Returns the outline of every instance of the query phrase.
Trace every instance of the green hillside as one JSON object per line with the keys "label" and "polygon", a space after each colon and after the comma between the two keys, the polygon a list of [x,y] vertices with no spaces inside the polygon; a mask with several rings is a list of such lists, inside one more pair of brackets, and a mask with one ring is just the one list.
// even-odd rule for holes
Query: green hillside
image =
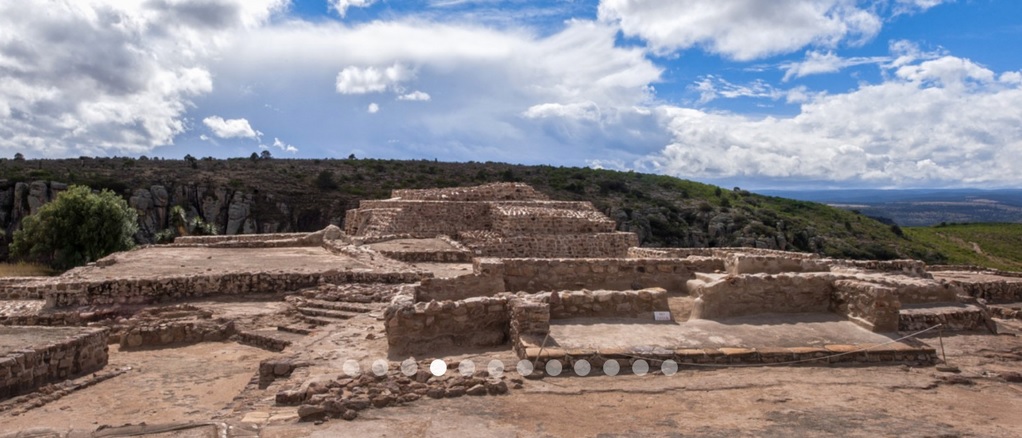
{"label": "green hillside", "polygon": [[927,227],[913,227],[905,229],[905,233],[911,240],[935,249],[947,257],[946,264],[967,264],[983,266],[1012,271],[1022,271],[1022,224],[979,223],[977,224],[957,224]]}
{"label": "green hillside", "polygon": [[172,204],[180,205],[193,216],[209,215],[211,204],[219,217],[201,217],[224,231],[230,204],[244,197],[252,202],[246,209],[259,230],[270,228],[270,232],[309,231],[343,221],[344,210],[356,207],[359,200],[388,197],[392,189],[465,186],[504,181],[516,181],[530,184],[553,199],[589,201],[618,223],[618,230],[637,232],[644,247],[706,247],[747,246],[819,253],[833,257],[868,259],[919,258],[932,263],[948,260],[942,252],[921,239],[906,239],[899,228],[878,222],[863,215],[817,203],[758,195],[739,188],[723,188],[666,176],[585,168],[516,165],[486,162],[450,163],[420,160],[333,159],[307,160],[240,158],[231,159],[195,158],[182,159],[84,158],[58,160],[0,160],[0,223],[9,234],[19,225],[8,219],[27,208],[15,202],[15,184],[36,181],[55,181],[111,189],[127,197],[156,185],[166,187]]}

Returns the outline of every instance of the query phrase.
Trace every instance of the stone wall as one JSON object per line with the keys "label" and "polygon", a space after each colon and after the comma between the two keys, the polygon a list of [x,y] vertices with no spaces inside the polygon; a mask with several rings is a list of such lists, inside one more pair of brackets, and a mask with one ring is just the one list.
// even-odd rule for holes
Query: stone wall
{"label": "stone wall", "polygon": [[64,307],[121,304],[148,304],[207,296],[275,293],[313,287],[323,283],[339,284],[350,283],[412,283],[420,280],[424,274],[412,272],[385,273],[342,271],[332,271],[316,274],[268,272],[238,273],[167,277],[156,279],[126,279],[70,281],[53,285],[53,289],[45,292],[48,307]]}
{"label": "stone wall", "polygon": [[34,277],[7,277],[5,278],[0,278],[0,300],[17,300],[42,299],[42,291],[48,289],[44,286],[49,283],[46,278]]}
{"label": "stone wall", "polygon": [[205,342],[226,341],[236,333],[234,321],[219,319],[217,320],[182,321],[147,321],[125,328],[121,335],[119,344],[123,349],[153,347],[160,347],[172,345],[187,345]]}
{"label": "stone wall", "polygon": [[872,283],[854,280],[838,280],[833,283],[834,288],[832,294],[829,309],[834,312],[867,329],[876,332],[893,332],[898,330],[900,303],[893,288]]}
{"label": "stone wall", "polygon": [[614,233],[586,234],[541,234],[510,236],[486,234],[458,233],[457,237],[477,256],[488,257],[495,257],[582,258],[620,258],[626,256],[628,248],[638,245],[637,237],[634,233],[616,232]]}
{"label": "stone wall", "polygon": [[41,345],[27,347],[10,351],[0,358],[0,400],[28,392],[47,384],[98,371],[106,365],[108,358],[107,336],[109,330],[100,328],[76,329],[28,327],[0,327],[0,332],[7,336],[18,336],[18,332],[38,332],[43,330],[54,331],[63,330],[69,332],[65,338]]}
{"label": "stone wall", "polygon": [[691,248],[641,248],[637,247],[629,250],[629,257],[642,258],[683,258],[691,256],[724,258],[733,254],[740,254],[781,257],[793,259],[819,259],[820,255],[813,253],[795,252],[746,247]]}
{"label": "stone wall", "polygon": [[690,282],[690,293],[697,297],[691,316],[694,319],[715,319],[767,313],[820,313],[828,311],[832,287],[832,278],[824,275],[786,274],[771,275],[767,274],[753,274],[755,275],[727,276],[707,282],[699,281]]}
{"label": "stone wall", "polygon": [[1003,303],[1018,302],[1022,301],[1022,281],[991,280],[977,281],[967,281],[951,280],[950,283],[955,286],[959,287],[969,296],[986,300],[993,303]]}
{"label": "stone wall", "polygon": [[758,273],[777,274],[785,272],[814,272],[829,271],[831,266],[819,259],[804,257],[789,257],[788,255],[731,253],[724,257],[725,271],[730,274],[751,274]]}
{"label": "stone wall", "polygon": [[579,259],[570,258],[556,259],[526,258],[518,259],[476,258],[474,262],[474,274],[451,278],[429,278],[422,281],[415,294],[415,301],[444,300],[454,300],[480,296],[492,296],[502,292],[534,292],[565,290],[628,290],[657,287],[676,292],[686,291],[686,282],[694,277],[694,273],[718,270],[724,266],[719,259],[699,258],[675,259],[621,259],[617,258]]}
{"label": "stone wall", "polygon": [[593,210],[587,205],[582,206],[578,209],[561,209],[527,206],[494,204],[491,213],[493,220],[491,228],[509,236],[532,234],[579,234],[612,233],[616,230],[616,223],[605,216]]}
{"label": "stone wall", "polygon": [[426,189],[404,189],[392,191],[392,197],[408,200],[432,200],[455,201],[528,200],[545,200],[549,198],[527,184],[519,183],[493,183],[484,185],[471,187],[461,187]]}
{"label": "stone wall", "polygon": [[384,314],[388,344],[393,348],[409,352],[426,350],[435,346],[492,346],[504,344],[507,339],[509,327],[509,314],[506,295],[499,297],[477,297],[454,301],[435,301],[414,303],[396,298],[394,304],[387,308]]}
{"label": "stone wall", "polygon": [[1015,272],[983,267],[974,265],[929,265],[926,270],[935,272],[946,271],[980,272],[998,276],[1022,278],[1022,272]]}
{"label": "stone wall", "polygon": [[940,307],[929,307],[914,309],[902,309],[899,315],[898,330],[903,331],[920,331],[941,324],[946,331],[961,331],[986,329],[985,316],[979,307],[971,305],[948,305]]}
{"label": "stone wall", "polygon": [[876,260],[829,260],[833,265],[838,266],[852,267],[868,271],[881,272],[889,274],[899,274],[912,277],[927,278],[933,278],[926,270],[928,266],[922,261],[909,259],[880,261]]}
{"label": "stone wall", "polygon": [[539,300],[549,305],[550,319],[557,320],[585,317],[642,317],[652,320],[654,311],[668,311],[667,291],[661,288],[650,288],[639,290],[599,290],[593,291],[585,290],[554,292],[536,296]]}

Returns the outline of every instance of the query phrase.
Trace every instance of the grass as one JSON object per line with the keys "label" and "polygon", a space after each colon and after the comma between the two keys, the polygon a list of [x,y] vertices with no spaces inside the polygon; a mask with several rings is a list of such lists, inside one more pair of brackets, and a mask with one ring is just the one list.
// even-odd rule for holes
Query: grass
{"label": "grass", "polygon": [[1011,271],[1022,271],[1022,224],[978,223],[976,224],[955,224],[943,226],[923,227],[909,227],[904,230],[909,239],[931,247],[945,255],[947,264],[966,264],[984,266]]}
{"label": "grass", "polygon": [[42,276],[51,276],[57,273],[54,270],[44,265],[20,262],[18,263],[0,263],[0,277],[19,277]]}

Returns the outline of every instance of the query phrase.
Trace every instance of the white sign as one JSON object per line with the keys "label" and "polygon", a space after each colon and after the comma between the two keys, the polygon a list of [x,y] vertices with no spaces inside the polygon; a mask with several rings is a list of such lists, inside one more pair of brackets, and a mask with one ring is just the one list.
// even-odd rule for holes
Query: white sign
{"label": "white sign", "polygon": [[668,311],[654,311],[654,319],[657,321],[670,321],[672,320],[671,313]]}

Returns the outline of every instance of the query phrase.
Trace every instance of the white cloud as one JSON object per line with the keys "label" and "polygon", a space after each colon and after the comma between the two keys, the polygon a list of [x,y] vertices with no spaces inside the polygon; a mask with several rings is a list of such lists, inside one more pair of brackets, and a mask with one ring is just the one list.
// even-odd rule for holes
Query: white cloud
{"label": "white cloud", "polygon": [[0,103],[0,148],[31,150],[45,156],[104,155],[111,153],[141,153],[173,142],[175,137],[189,128],[183,116],[197,98],[213,91],[213,78],[204,63],[222,49],[235,34],[265,21],[271,13],[283,7],[285,0],[225,0],[203,3],[187,1],[112,2],[95,0],[71,1],[17,1],[0,3]]}
{"label": "white cloud", "polygon": [[787,81],[793,78],[799,78],[817,74],[834,73],[846,68],[859,65],[872,64],[878,64],[890,61],[890,57],[861,57],[843,58],[830,51],[826,52],[814,51],[807,51],[804,61],[785,63],[780,66],[786,71],[783,80]]}
{"label": "white cloud", "polygon": [[374,102],[368,105],[367,112],[370,114],[376,114],[380,109],[378,104]]}
{"label": "white cloud", "polygon": [[398,96],[397,100],[412,101],[427,101],[431,100],[431,96],[427,93],[420,91],[416,90],[416,91]]}
{"label": "white cloud", "polygon": [[223,138],[241,138],[258,139],[263,133],[253,129],[247,120],[243,118],[237,119],[224,119],[218,116],[211,116],[204,119],[203,122],[212,132],[216,137]]}
{"label": "white cloud", "polygon": [[792,52],[808,46],[832,48],[840,44],[857,45],[873,38],[882,27],[882,20],[872,8],[860,8],[855,0],[679,0],[671,1],[649,0],[601,0],[598,12],[600,20],[618,24],[625,35],[643,38],[658,54],[697,47],[738,60],[752,60],[772,55]]}
{"label": "white cloud", "polygon": [[298,149],[292,145],[286,143],[282,141],[278,138],[274,138],[273,146],[285,152],[291,153],[293,154],[298,152]]}
{"label": "white cloud", "polygon": [[658,114],[675,139],[648,162],[651,168],[687,177],[771,180],[786,183],[814,180],[849,181],[871,184],[904,186],[1022,184],[1022,176],[1013,168],[1022,151],[1022,93],[1020,85],[995,80],[995,73],[964,59],[948,56],[897,67],[894,75],[881,84],[863,84],[856,90],[842,94],[819,94],[808,99],[797,116],[759,118],[665,106],[658,108]]}
{"label": "white cloud", "polygon": [[337,12],[340,17],[344,18],[348,9],[352,7],[361,8],[365,8],[370,6],[376,2],[376,0],[329,0],[330,7]]}
{"label": "white cloud", "polygon": [[581,120],[597,121],[601,119],[601,114],[599,106],[592,102],[583,102],[570,104],[546,103],[532,106],[523,113],[524,117],[533,119],[554,117]]}
{"label": "white cloud", "polygon": [[731,99],[744,97],[751,98],[764,98],[776,100],[786,97],[788,93],[769,84],[762,80],[756,80],[744,85],[735,84],[724,79],[713,75],[706,75],[695,82],[691,88],[700,93],[699,103],[707,103],[721,97]]}
{"label": "white cloud", "polygon": [[372,66],[363,68],[355,66],[345,67],[336,77],[336,92],[343,94],[362,94],[385,91],[389,89],[400,91],[400,83],[414,78],[414,72],[401,64],[395,64],[391,66],[381,69]]}

